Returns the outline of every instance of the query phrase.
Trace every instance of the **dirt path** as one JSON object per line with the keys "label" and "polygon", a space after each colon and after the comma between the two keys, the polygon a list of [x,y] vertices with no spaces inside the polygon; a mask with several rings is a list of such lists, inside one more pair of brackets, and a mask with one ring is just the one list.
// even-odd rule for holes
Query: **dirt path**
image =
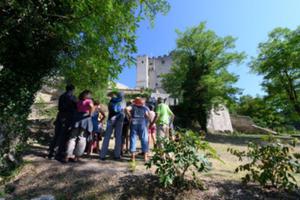
{"label": "dirt path", "polygon": [[24,159],[28,162],[17,177],[8,185],[13,188],[13,193],[6,195],[6,199],[30,199],[38,197],[42,195],[52,195],[58,200],[85,199],[83,200],[94,199],[104,200],[107,199],[244,199],[300,199],[299,193],[286,194],[272,191],[261,190],[257,185],[244,186],[238,180],[231,181],[227,178],[223,179],[222,176],[204,176],[203,179],[205,184],[208,189],[203,191],[199,190],[181,191],[177,191],[173,189],[163,189],[159,186],[157,177],[153,175],[153,171],[146,170],[142,161],[139,161],[136,170],[132,171],[126,158],[122,161],[112,161],[114,160],[99,161],[97,154],[92,158],[83,158],[80,163],[75,163],[63,164],[55,160],[49,160],[45,158],[47,152],[45,146],[34,145]]}
{"label": "dirt path", "polygon": [[[9,183],[4,186],[10,190],[4,194],[4,199],[23,200],[36,198],[42,195],[51,195],[57,200],[71,200],[80,199],[84,200],[133,199],[186,199],[190,200],[195,199],[238,199],[242,200],[263,199],[300,199],[300,190],[290,193],[279,192],[272,190],[263,190],[256,185],[243,185],[240,181],[240,175],[234,174],[233,170],[240,164],[236,158],[226,151],[228,147],[232,147],[244,150],[246,142],[245,138],[240,139],[227,137],[213,137],[207,138],[210,143],[218,152],[225,164],[219,162],[213,161],[213,169],[209,172],[200,176],[204,183],[206,190],[200,190],[196,189],[187,191],[179,191],[173,188],[164,189],[160,187],[158,178],[154,175],[154,171],[146,169],[142,160],[138,161],[137,167],[133,171],[129,161],[129,154],[121,161],[110,160],[102,161],[98,160],[98,155],[94,154],[92,158],[83,158],[80,163],[73,163],[63,164],[55,160],[49,160],[45,158],[47,154],[47,148],[46,144],[51,140],[50,136],[53,131],[53,127],[49,127],[49,122],[46,121],[42,123],[40,122],[33,126],[31,137],[34,142],[29,150],[24,157],[26,164],[18,175]],[[113,147],[112,141],[109,148]],[[300,151],[300,147],[296,150]]]}

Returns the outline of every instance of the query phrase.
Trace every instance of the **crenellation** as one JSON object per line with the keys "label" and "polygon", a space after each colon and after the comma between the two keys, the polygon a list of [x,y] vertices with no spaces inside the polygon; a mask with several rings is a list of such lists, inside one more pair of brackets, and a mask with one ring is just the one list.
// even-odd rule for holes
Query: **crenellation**
{"label": "crenellation", "polygon": [[[143,56],[138,56],[137,63],[137,73],[136,86],[139,88],[149,88],[160,93],[166,93],[162,87],[162,85],[161,80],[162,82],[161,75],[164,74],[169,73],[172,65],[172,60],[170,55],[164,55],[162,56],[153,57]],[[144,62],[138,62],[142,60]],[[147,72],[147,74],[144,73]]]}

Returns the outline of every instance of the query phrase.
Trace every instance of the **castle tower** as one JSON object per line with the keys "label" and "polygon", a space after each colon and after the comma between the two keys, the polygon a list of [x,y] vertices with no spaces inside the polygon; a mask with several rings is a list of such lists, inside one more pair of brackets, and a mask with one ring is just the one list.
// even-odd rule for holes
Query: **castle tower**
{"label": "castle tower", "polygon": [[139,88],[148,88],[149,86],[149,80],[148,71],[149,65],[148,60],[148,56],[138,56],[137,58],[136,78],[136,87]]}

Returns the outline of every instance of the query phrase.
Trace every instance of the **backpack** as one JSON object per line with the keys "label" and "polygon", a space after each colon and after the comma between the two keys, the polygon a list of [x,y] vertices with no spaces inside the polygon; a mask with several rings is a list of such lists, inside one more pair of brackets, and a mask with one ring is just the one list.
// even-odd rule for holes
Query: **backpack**
{"label": "backpack", "polygon": [[109,119],[119,114],[123,111],[122,102],[123,101],[115,101],[111,100],[109,103],[108,107],[109,111]]}

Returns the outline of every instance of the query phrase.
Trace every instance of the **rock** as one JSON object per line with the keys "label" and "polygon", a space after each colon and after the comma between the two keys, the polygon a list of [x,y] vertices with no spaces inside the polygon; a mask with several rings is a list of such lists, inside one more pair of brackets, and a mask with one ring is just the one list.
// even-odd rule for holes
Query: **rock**
{"label": "rock", "polygon": [[33,200],[55,200],[55,197],[51,195],[41,195],[41,196],[34,198],[30,199]]}

